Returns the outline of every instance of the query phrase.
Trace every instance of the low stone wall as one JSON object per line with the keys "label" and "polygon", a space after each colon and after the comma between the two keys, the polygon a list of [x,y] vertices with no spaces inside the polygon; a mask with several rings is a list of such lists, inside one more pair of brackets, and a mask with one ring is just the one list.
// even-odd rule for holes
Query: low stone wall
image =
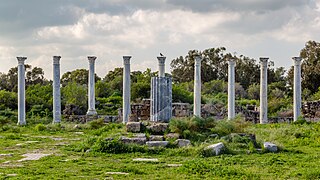
{"label": "low stone wall", "polygon": [[304,102],[302,106],[302,113],[305,118],[314,119],[320,119],[320,101],[311,101],[307,102]]}
{"label": "low stone wall", "polygon": [[102,115],[95,116],[79,115],[65,115],[64,118],[67,122],[81,123],[85,123],[93,120],[100,119],[100,118],[104,119],[105,124],[106,123],[110,122],[114,122],[118,121],[118,116],[114,116]]}

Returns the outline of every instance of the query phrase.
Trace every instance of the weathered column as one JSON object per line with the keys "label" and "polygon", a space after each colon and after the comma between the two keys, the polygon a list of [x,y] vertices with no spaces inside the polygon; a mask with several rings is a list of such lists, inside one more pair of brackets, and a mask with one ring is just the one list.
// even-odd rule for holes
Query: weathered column
{"label": "weathered column", "polygon": [[124,69],[123,70],[123,123],[126,124],[129,120],[129,115],[131,114],[130,103],[130,99],[131,97],[130,93],[131,89],[130,70],[130,62],[131,56],[123,56]]}
{"label": "weathered column", "polygon": [[60,123],[61,121],[61,101],[60,84],[60,60],[61,56],[53,56],[53,123]]}
{"label": "weathered column", "polygon": [[260,58],[261,73],[260,78],[260,124],[264,124],[268,123],[268,115],[267,117],[268,110],[267,93],[267,78],[268,60],[270,58]]}
{"label": "weathered column", "polygon": [[202,60],[201,56],[198,55],[196,56],[195,57],[194,77],[194,107],[193,112],[194,116],[202,117],[201,116],[201,60]]}
{"label": "weathered column", "polygon": [[162,56],[158,57],[157,56],[159,68],[159,77],[165,77],[165,63],[166,57]]}
{"label": "weathered column", "polygon": [[88,87],[88,110],[87,115],[97,115],[97,113],[95,107],[95,63],[96,57],[94,56],[88,56],[89,66],[89,70]]}
{"label": "weathered column", "polygon": [[26,125],[25,110],[25,68],[24,63],[27,58],[28,57],[17,57],[18,63],[18,123],[16,124],[21,125]]}
{"label": "weathered column", "polygon": [[235,59],[229,59],[228,62],[228,120],[234,119],[235,117],[235,67],[236,63]]}
{"label": "weathered column", "polygon": [[299,116],[300,116],[301,112],[301,64],[302,58],[300,57],[295,57],[291,58],[294,60],[294,90],[293,95],[294,93],[294,100],[293,98],[294,104],[293,106],[294,110],[294,121],[297,121]]}

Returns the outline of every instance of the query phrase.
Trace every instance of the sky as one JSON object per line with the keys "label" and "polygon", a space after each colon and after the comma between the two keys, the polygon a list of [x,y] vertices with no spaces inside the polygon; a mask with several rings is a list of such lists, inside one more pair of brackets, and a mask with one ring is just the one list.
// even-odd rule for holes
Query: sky
{"label": "sky", "polygon": [[166,71],[170,72],[170,61],[177,57],[186,55],[188,51],[193,49],[202,50],[214,47],[226,47],[228,52],[244,55],[258,60],[261,57],[268,57],[275,62],[275,67],[283,66],[287,69],[293,64],[292,57],[297,56],[308,40],[320,41],[320,0],[166,0],[15,0],[0,0],[0,72],[6,73],[12,67],[17,66],[17,56],[27,56],[26,64],[43,68],[47,79],[52,79],[52,56],[61,55],[61,73],[81,68],[88,68],[87,56],[97,56],[96,65],[96,73],[103,78],[113,68],[123,66],[122,56],[131,54],[131,71],[148,69],[157,70],[157,56],[161,53],[167,57],[166,64]]}

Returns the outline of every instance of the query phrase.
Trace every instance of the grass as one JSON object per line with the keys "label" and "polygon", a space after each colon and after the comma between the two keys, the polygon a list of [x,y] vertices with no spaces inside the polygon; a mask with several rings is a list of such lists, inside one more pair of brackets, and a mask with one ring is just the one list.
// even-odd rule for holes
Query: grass
{"label": "grass", "polygon": [[[240,131],[255,134],[259,144],[265,141],[272,142],[280,146],[282,150],[278,153],[265,153],[249,151],[253,147],[242,146],[240,141],[247,141],[242,139],[237,143],[225,142],[230,150],[237,151],[218,156],[210,157],[201,156],[201,149],[207,145],[215,142],[226,141],[216,138],[200,143],[197,138],[192,143],[196,146],[185,148],[171,148],[160,150],[149,151],[142,149],[123,152],[119,154],[102,151],[103,147],[118,146],[116,142],[110,145],[101,144],[103,138],[111,137],[116,138],[126,133],[124,126],[117,124],[110,124],[103,126],[96,124],[79,125],[74,129],[75,124],[47,125],[30,125],[23,127],[18,127],[14,125],[8,125],[0,130],[0,154],[12,153],[14,156],[0,156],[0,179],[320,179],[320,123],[281,124],[256,125],[233,122],[234,126],[230,126],[227,122],[218,122],[213,126],[205,127],[207,133],[210,128],[211,132],[225,135],[231,132]],[[37,152],[53,154],[36,161],[17,162],[26,153],[34,153]],[[133,158],[158,158],[160,162],[134,162]],[[128,175],[111,175],[106,172],[124,172]],[[170,167],[169,164],[182,164],[178,167]],[[17,176],[9,177],[10,173]],[[53,137],[62,139],[51,139]],[[85,151],[92,148],[90,152]],[[3,163],[9,161],[8,165]]]}

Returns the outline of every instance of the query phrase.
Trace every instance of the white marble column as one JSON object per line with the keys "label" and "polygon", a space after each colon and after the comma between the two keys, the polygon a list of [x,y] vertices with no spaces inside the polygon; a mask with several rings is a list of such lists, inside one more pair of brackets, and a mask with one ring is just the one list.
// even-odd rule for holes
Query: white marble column
{"label": "white marble column", "polygon": [[270,58],[260,58],[261,75],[260,76],[260,124],[264,124],[268,123],[268,109],[267,92],[267,77],[268,63],[268,59]]}
{"label": "white marble column", "polygon": [[131,87],[130,70],[130,62],[131,56],[123,56],[123,62],[124,66],[123,73],[123,124],[125,124],[129,121],[129,117],[131,113],[130,103],[131,93],[130,95]]}
{"label": "white marble column", "polygon": [[94,56],[88,56],[89,66],[89,71],[88,88],[88,110],[87,115],[97,115],[97,113],[95,107],[95,63],[96,57]]}
{"label": "white marble column", "polygon": [[196,54],[194,61],[195,59],[194,74],[194,105],[193,112],[194,116],[202,117],[201,116],[201,60],[202,60],[201,56],[197,55]]}
{"label": "white marble column", "polygon": [[300,57],[293,57],[294,65],[294,90],[293,95],[294,93],[294,100],[293,98],[294,104],[293,106],[294,110],[294,121],[297,121],[299,116],[300,116],[301,112],[301,64],[302,58]]}
{"label": "white marble column", "polygon": [[17,57],[18,63],[18,123],[16,124],[21,125],[26,125],[26,119],[25,114],[26,116],[25,107],[25,68],[24,63],[27,58],[28,57]]}
{"label": "white marble column", "polygon": [[229,59],[228,62],[228,120],[234,119],[235,117],[235,67],[236,63],[235,59]]}
{"label": "white marble column", "polygon": [[60,60],[61,56],[53,56],[53,123],[60,123],[61,121],[61,101],[60,84]]}
{"label": "white marble column", "polygon": [[165,77],[165,63],[166,57],[162,56],[158,57],[157,56],[158,61],[159,71],[159,77]]}

